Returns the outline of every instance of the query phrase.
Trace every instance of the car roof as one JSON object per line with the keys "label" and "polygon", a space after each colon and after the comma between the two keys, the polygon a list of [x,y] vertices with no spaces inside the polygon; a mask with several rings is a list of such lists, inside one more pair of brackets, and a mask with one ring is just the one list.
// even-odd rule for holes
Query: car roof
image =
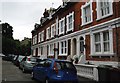
{"label": "car roof", "polygon": [[64,62],[71,62],[67,60],[55,59],[48,58],[47,60],[57,61]]}

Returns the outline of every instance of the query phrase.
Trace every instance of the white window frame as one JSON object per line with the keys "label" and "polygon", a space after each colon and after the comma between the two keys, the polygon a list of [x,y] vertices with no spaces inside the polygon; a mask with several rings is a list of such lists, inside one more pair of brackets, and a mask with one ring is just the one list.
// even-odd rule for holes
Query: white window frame
{"label": "white window frame", "polygon": [[46,39],[50,39],[51,37],[51,30],[49,26],[46,30],[47,31],[46,35]]}
{"label": "white window frame", "polygon": [[[64,41],[60,41],[59,44],[59,56],[67,56],[67,49],[68,45],[67,47],[68,42],[65,40]],[[61,43],[63,42],[63,47],[61,47]],[[63,54],[61,51],[63,48]],[[65,47],[65,43],[66,41],[66,45]],[[66,52],[65,54],[65,50],[66,48]]]}
{"label": "white window frame", "polygon": [[[62,20],[59,20],[59,34],[64,34],[65,32],[65,17],[63,18],[60,19]],[[61,24],[63,21],[63,26],[61,26]],[[63,31],[61,31],[61,28],[63,28]]]}
{"label": "white window frame", "polygon": [[97,15],[97,19],[95,20],[100,20],[109,16],[113,15],[113,0],[108,0],[109,4],[109,9],[110,7],[109,12],[111,12],[103,16],[101,14],[100,7],[101,9],[100,4],[100,2],[105,2],[107,0],[98,0],[96,1],[97,5],[97,9],[96,7]]}
{"label": "white window frame", "polygon": [[[67,20],[66,24],[67,22],[66,26],[67,24],[67,28],[66,32],[73,31],[74,29],[74,10],[72,13],[68,13],[70,14],[66,16]],[[70,25],[69,21],[69,17],[71,17],[72,15],[72,27],[73,28],[69,29],[69,23]]]}
{"label": "white window frame", "polygon": [[59,32],[59,21],[57,16],[56,20],[56,24],[55,22],[56,26],[55,24],[56,28],[56,34],[54,35],[58,35],[59,34],[58,30]]}
{"label": "white window frame", "polygon": [[[49,56],[53,56],[54,54],[54,43],[51,43],[49,46]],[[51,48],[51,46],[52,46],[52,47]]]}
{"label": "white window frame", "polygon": [[53,38],[55,34],[55,24],[52,24],[51,27],[51,38]]}
{"label": "white window frame", "polygon": [[[91,33],[91,54],[89,55],[94,56],[109,56],[114,54],[113,51],[113,31],[110,27],[110,29],[101,30],[99,31],[95,31]],[[95,52],[95,40],[94,42],[95,39],[94,34],[97,34],[95,33],[100,33],[100,35],[101,43],[100,41],[101,47],[101,51],[99,52]],[[109,33],[109,51],[105,52],[104,49],[104,42],[103,33],[106,31],[110,32]]]}
{"label": "white window frame", "polygon": [[41,33],[39,33],[38,38],[38,42],[41,42]]}
{"label": "white window frame", "polygon": [[44,41],[44,29],[41,34],[42,34],[41,37],[41,41]]}
{"label": "white window frame", "polygon": [[[92,12],[93,14],[92,5],[92,0],[89,0],[91,1],[84,3],[86,4],[81,7],[82,13],[81,17],[82,19],[82,25],[80,26],[86,25],[93,22],[93,16]],[[90,6],[90,10],[91,20],[87,22],[85,22],[85,8],[87,7]]]}
{"label": "white window frame", "polygon": [[[94,36],[94,47],[95,51],[94,49],[95,54],[101,54],[102,50],[103,39],[102,35],[103,36],[102,32],[97,32],[99,33],[95,33]],[[96,42],[95,41],[95,34],[99,34],[100,38],[100,40]],[[95,48],[96,44],[100,44],[100,52],[96,52],[95,49],[96,51],[96,46]]]}
{"label": "white window frame", "polygon": [[35,56],[35,54],[36,50],[34,48],[33,50],[33,56]]}
{"label": "white window frame", "polygon": [[37,44],[37,36],[36,34],[33,38],[33,45]]}
{"label": "white window frame", "polygon": [[44,29],[43,31],[39,33],[38,38],[38,42],[40,42],[44,41]]}

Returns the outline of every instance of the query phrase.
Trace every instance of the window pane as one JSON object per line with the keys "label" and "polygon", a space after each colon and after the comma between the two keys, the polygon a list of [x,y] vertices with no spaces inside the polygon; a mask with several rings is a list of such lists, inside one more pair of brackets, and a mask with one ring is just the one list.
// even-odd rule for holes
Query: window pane
{"label": "window pane", "polygon": [[100,42],[99,44],[95,44],[95,52],[101,52],[101,47]]}
{"label": "window pane", "polygon": [[64,53],[66,54],[67,53],[66,42],[65,40],[64,42],[65,46],[64,47],[64,51],[65,49]]}
{"label": "window pane", "polygon": [[110,2],[107,0],[108,1],[104,1],[100,2],[100,8],[101,16],[102,16],[106,15],[110,13]]}
{"label": "window pane", "polygon": [[52,36],[54,36],[54,25],[52,28]]}
{"label": "window pane", "polygon": [[96,33],[98,34],[95,34],[95,42],[100,42],[100,33]]}
{"label": "window pane", "polygon": [[109,39],[109,32],[107,31],[105,32],[103,32],[103,37],[104,41],[108,41]]}
{"label": "window pane", "polygon": [[72,14],[68,19],[69,26],[68,24],[70,30],[72,27]]}
{"label": "window pane", "polygon": [[110,51],[110,48],[109,41],[110,43],[109,38],[109,32],[107,31],[105,32],[103,32],[103,36],[104,48],[104,52]]}
{"label": "window pane", "polygon": [[61,21],[61,32],[63,32],[63,23],[65,22]]}
{"label": "window pane", "polygon": [[80,43],[80,51],[83,52],[84,50],[84,40],[81,40]]}
{"label": "window pane", "polygon": [[100,33],[96,33],[95,36],[95,52],[101,52],[101,42],[100,37]]}
{"label": "window pane", "polygon": [[63,54],[63,42],[61,42],[61,54]]}
{"label": "window pane", "polygon": [[91,14],[90,5],[86,7],[85,7],[84,11],[85,17],[85,22],[87,22],[91,21]]}
{"label": "window pane", "polygon": [[104,45],[104,52],[106,52],[110,51],[109,42],[105,42]]}

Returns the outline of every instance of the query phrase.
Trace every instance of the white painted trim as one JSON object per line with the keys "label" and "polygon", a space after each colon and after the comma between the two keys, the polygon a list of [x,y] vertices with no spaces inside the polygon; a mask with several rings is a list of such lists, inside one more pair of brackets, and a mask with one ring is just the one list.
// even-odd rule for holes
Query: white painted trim
{"label": "white painted trim", "polygon": [[[73,13],[69,13],[66,17],[67,19],[66,26],[67,24],[67,28],[66,32],[73,30],[72,31],[74,30],[74,11],[71,12]],[[72,28],[70,30],[69,27],[68,24],[69,26],[68,19],[71,15],[72,17]]]}
{"label": "white painted trim", "polygon": [[44,42],[43,43],[32,46],[31,48],[36,48],[37,46],[44,45],[54,42],[58,42],[62,40],[69,39],[71,39],[71,37],[75,37],[80,35],[84,35],[82,34],[87,35],[91,33],[91,31],[95,31],[96,29],[96,31],[101,29],[104,30],[102,29],[106,30],[107,29],[103,27],[110,26],[111,24],[112,28],[115,28],[115,24],[114,26],[115,23],[117,27],[120,27],[120,23],[119,25],[120,21],[120,17],[118,18],[116,18],[109,21],[107,21],[103,23],[96,25],[90,27],[79,31],[77,31],[73,33],[59,37],[60,38],[57,38]]}
{"label": "white painted trim", "polygon": [[[91,40],[92,42],[91,41],[92,45],[91,43],[91,49],[92,49],[90,53],[91,56],[102,56],[100,55],[105,56],[107,56],[114,55],[113,50],[113,46],[110,45],[113,45],[113,32],[109,32],[114,30],[110,30],[113,28],[110,26],[106,27],[103,27],[107,29],[106,30],[102,29],[101,30],[97,30],[97,32],[96,31],[92,31],[92,33],[90,34],[94,36],[93,37],[91,35]],[[110,48],[109,46],[110,50],[109,52],[104,52],[104,51],[103,47],[104,49],[103,44],[103,31],[108,31],[109,33],[109,42]],[[101,46],[101,52],[95,52],[95,48],[94,35],[92,34],[94,33],[100,33],[101,42],[100,40]],[[94,49],[93,50],[93,48],[94,48]]]}
{"label": "white painted trim", "polygon": [[[61,50],[62,46],[61,48],[61,42],[64,42],[63,45],[65,45],[65,41],[66,41],[66,47],[67,48],[67,44],[68,41],[66,40],[61,40],[63,41],[59,41],[59,56],[67,56],[67,51],[68,50],[66,48],[66,51],[66,53],[63,53],[62,55]],[[65,47],[64,48],[65,50]]]}
{"label": "white painted trim", "polygon": [[118,62],[112,61],[89,61],[90,63],[96,65],[94,66],[105,65],[109,65],[114,67],[118,67]]}
{"label": "white painted trim", "polygon": [[[65,32],[65,17],[63,18],[60,19],[62,20],[59,20],[59,34],[64,34]],[[61,32],[61,23],[63,20],[63,32]]]}
{"label": "white painted trim", "polygon": [[[46,35],[46,39],[51,39],[49,37],[49,33],[48,32],[50,28],[49,26],[46,30],[47,31]],[[51,34],[51,29],[50,32]]]}
{"label": "white painted trim", "polygon": [[[80,26],[83,26],[89,24],[93,22],[93,16],[92,12],[93,14],[92,5],[92,0],[90,0],[88,3],[84,4],[81,8],[82,12],[81,10],[82,14],[81,16],[82,20],[82,25]],[[85,13],[84,15],[85,12],[84,11],[87,6],[90,6],[91,18],[92,19],[88,22],[85,22],[85,15],[84,17]]]}
{"label": "white painted trim", "polygon": [[[50,43],[52,44],[49,44],[49,56],[53,56],[54,54],[54,49],[53,51],[54,47],[54,43]],[[53,48],[50,47],[50,45],[53,45]],[[53,53],[51,53],[50,49],[51,51],[51,48]]]}
{"label": "white painted trim", "polygon": [[[51,38],[53,38],[55,33],[55,23],[51,25]],[[54,31],[54,35],[53,33]]]}
{"label": "white painted trim", "polygon": [[33,38],[33,45],[37,44],[37,36],[36,34]]}

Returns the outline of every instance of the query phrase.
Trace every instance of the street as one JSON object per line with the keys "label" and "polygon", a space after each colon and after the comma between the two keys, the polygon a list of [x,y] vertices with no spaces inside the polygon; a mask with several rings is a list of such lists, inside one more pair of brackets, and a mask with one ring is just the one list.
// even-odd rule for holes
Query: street
{"label": "street", "polygon": [[26,83],[30,82],[31,83],[36,83],[36,81],[32,80],[31,81],[31,77],[29,73],[22,73],[22,72],[19,68],[12,64],[14,63],[7,61],[2,61],[2,79],[3,83],[6,81],[9,82],[7,81],[11,82],[15,82],[18,83],[16,82]]}
{"label": "street", "polygon": [[[12,64],[14,63],[7,61],[2,61],[2,83],[37,83],[39,82],[31,79],[31,74],[29,73],[23,73],[19,68]],[[86,78],[78,77],[79,79],[79,83],[84,83],[88,82],[95,83],[94,81],[87,79]]]}

